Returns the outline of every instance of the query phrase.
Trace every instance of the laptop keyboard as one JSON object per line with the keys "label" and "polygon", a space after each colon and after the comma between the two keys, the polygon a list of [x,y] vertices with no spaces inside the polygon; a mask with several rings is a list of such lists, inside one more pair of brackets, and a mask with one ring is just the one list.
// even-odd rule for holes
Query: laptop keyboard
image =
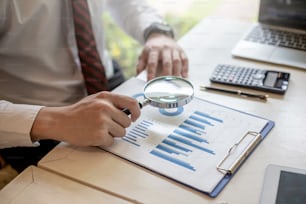
{"label": "laptop keyboard", "polygon": [[256,26],[252,31],[245,39],[245,40],[253,42],[255,42],[263,44],[275,45],[275,46],[291,48],[306,51],[306,34],[293,33],[291,32],[278,30],[260,26]]}

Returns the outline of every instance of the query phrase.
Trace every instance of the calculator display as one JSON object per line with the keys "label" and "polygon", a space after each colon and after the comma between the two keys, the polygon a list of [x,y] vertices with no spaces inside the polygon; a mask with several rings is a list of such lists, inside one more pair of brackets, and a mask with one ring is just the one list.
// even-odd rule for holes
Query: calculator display
{"label": "calculator display", "polygon": [[265,80],[264,85],[270,87],[274,87],[275,83],[277,79],[278,75],[276,72],[268,72]]}

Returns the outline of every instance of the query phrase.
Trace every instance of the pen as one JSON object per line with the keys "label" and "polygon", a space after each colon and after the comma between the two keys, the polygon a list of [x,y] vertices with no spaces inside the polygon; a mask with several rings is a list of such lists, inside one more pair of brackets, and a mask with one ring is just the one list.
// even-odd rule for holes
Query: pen
{"label": "pen", "polygon": [[268,96],[269,95],[257,94],[246,92],[244,92],[240,90],[226,89],[214,87],[208,86],[201,86],[200,89],[203,90],[208,90],[220,92],[226,93],[233,94],[246,97],[255,98],[262,100],[267,100]]}

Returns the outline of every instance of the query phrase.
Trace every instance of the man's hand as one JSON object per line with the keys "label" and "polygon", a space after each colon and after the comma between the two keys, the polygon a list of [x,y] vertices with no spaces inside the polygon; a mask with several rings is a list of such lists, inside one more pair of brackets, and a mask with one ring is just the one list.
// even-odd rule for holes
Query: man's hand
{"label": "man's hand", "polygon": [[[63,107],[48,107],[42,108],[38,114],[31,131],[31,137],[33,141],[44,139],[52,139],[60,141],[64,141],[71,144],[79,146],[110,146],[113,142],[115,137],[121,137],[125,136],[126,132],[125,128],[129,127],[133,121],[135,121],[140,115],[140,109],[138,103],[135,99],[129,97],[108,92],[101,92],[96,94],[88,96],[87,97],[72,105]],[[124,108],[129,109],[131,113],[130,117],[120,110]]]}
{"label": "man's hand", "polygon": [[146,69],[147,69],[147,79],[150,80],[159,75],[172,75],[186,77],[188,76],[188,59],[184,51],[179,46],[175,40],[169,37],[162,34],[156,33],[152,33],[145,44],[141,54],[138,59],[137,70],[137,74]]}

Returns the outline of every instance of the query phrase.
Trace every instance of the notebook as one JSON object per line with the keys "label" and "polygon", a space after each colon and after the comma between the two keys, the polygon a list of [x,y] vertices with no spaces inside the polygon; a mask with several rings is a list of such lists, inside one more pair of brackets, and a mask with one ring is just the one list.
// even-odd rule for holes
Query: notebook
{"label": "notebook", "polygon": [[257,23],[253,24],[240,41],[236,45],[232,51],[232,55],[236,57],[240,57],[267,62],[284,65],[305,69],[306,69],[306,0],[260,0],[259,17]]}

